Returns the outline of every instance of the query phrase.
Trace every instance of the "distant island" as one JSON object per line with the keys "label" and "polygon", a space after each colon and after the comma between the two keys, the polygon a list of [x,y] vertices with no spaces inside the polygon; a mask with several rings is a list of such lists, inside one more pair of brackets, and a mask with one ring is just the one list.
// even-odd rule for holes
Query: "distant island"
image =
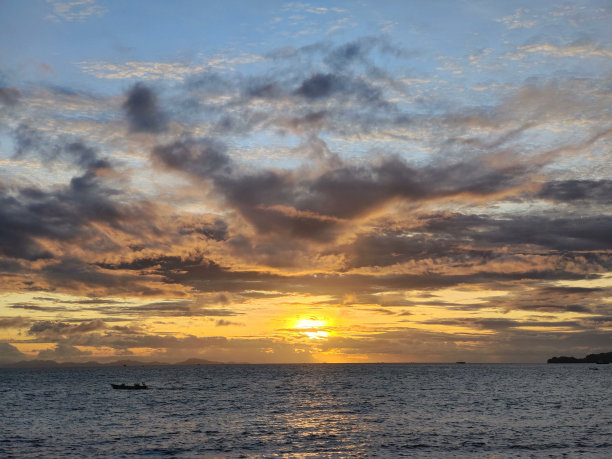
{"label": "distant island", "polygon": [[42,360],[38,359],[7,363],[0,363],[0,368],[52,368],[75,367],[104,367],[137,366],[168,366],[172,365],[176,366],[197,365],[224,364],[225,362],[212,361],[202,359],[193,358],[183,361],[174,363],[170,363],[154,361],[124,360],[115,361],[103,363],[94,361],[80,362],[57,362],[53,360]]}
{"label": "distant island", "polygon": [[608,353],[593,354],[589,354],[584,358],[566,357],[568,356],[553,357],[547,360],[547,363],[584,363],[607,364],[612,363],[612,352],[606,352]]}

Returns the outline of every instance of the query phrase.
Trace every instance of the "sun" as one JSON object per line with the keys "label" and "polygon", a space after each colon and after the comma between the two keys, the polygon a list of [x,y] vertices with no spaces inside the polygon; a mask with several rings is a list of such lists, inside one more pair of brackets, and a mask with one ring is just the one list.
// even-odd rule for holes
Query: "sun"
{"label": "sun", "polygon": [[309,329],[323,327],[327,325],[327,321],[309,318],[301,318],[296,321],[293,328],[304,329]]}
{"label": "sun", "polygon": [[319,329],[327,326],[327,321],[323,320],[316,319],[310,318],[302,318],[297,320],[292,328],[299,330],[299,334],[304,335],[311,339],[324,339],[329,337],[329,331]]}

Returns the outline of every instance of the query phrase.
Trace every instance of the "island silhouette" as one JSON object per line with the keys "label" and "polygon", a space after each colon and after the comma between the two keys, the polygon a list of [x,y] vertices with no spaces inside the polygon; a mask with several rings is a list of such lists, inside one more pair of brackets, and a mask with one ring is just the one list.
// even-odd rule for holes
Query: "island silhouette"
{"label": "island silhouette", "polygon": [[568,356],[553,357],[547,360],[547,363],[584,363],[607,364],[612,363],[612,352],[608,352],[606,353],[594,354],[590,354],[583,358],[568,357]]}

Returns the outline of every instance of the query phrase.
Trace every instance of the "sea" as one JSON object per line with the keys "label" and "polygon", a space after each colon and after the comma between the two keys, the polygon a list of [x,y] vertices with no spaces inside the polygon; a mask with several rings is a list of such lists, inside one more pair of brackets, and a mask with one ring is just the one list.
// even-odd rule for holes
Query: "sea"
{"label": "sea", "polygon": [[[0,458],[127,457],[228,458],[277,457],[481,458],[557,457],[612,458],[612,365],[568,364],[467,364],[335,364],[144,366],[38,369],[0,369]],[[111,383],[146,383],[148,390],[112,390]]]}

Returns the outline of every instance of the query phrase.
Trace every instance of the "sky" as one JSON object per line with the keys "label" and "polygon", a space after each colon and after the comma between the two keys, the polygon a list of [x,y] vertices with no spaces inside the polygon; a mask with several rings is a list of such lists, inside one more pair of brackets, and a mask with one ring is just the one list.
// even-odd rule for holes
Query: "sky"
{"label": "sky", "polygon": [[0,363],[31,359],[70,361],[138,359],[174,362],[189,358],[252,363],[325,362],[543,362],[552,355],[584,355],[612,350],[612,3],[608,1],[327,1],[323,2],[143,0],[0,0]]}

